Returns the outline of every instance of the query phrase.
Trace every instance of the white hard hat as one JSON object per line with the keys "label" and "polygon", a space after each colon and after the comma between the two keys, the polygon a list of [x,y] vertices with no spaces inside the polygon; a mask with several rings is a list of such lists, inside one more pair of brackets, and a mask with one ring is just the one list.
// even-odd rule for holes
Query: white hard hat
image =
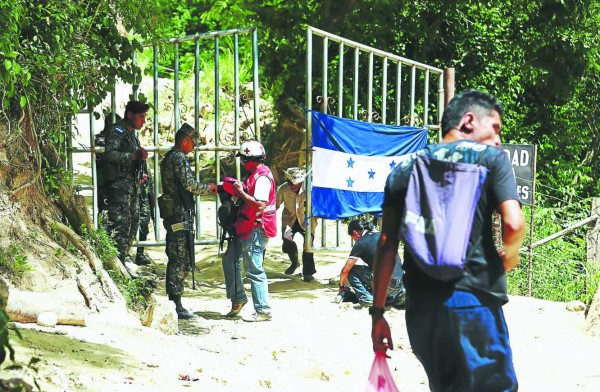
{"label": "white hard hat", "polygon": [[250,140],[241,144],[240,148],[236,156],[249,159],[264,159],[266,155],[265,150],[262,144],[255,140]]}
{"label": "white hard hat", "polygon": [[292,167],[285,170],[285,175],[288,181],[295,185],[302,183],[305,179],[306,175],[305,174],[305,170],[301,168],[297,167]]}

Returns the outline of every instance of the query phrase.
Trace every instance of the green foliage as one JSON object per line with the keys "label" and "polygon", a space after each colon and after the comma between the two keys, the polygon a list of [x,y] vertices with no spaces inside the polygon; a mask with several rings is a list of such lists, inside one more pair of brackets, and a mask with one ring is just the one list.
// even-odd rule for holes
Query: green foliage
{"label": "green foliage", "polygon": [[[141,49],[140,40],[153,35],[162,20],[155,1],[131,0],[94,0],[83,3],[71,0],[43,1],[13,0],[0,0],[0,21],[3,27],[0,33],[0,108],[6,121],[14,121],[27,116],[28,120],[24,125],[31,130],[32,136],[25,139],[30,151],[37,151],[47,158],[50,166],[65,167],[64,161],[67,142],[71,137],[70,117],[89,104],[99,104],[113,87],[117,79],[130,83],[139,78],[139,70],[131,61],[134,52]],[[51,193],[62,180],[64,173],[47,167],[45,189]],[[130,38],[123,29],[135,31],[135,37]]]}
{"label": "green foliage", "polygon": [[84,238],[90,245],[105,266],[108,261],[113,259],[118,256],[118,251],[115,240],[107,233],[101,221],[100,220],[97,230],[90,230],[84,225],[81,226],[81,232]]}
{"label": "green foliage", "polygon": [[151,293],[151,290],[143,279],[132,279],[126,276],[116,274],[112,271],[108,270],[109,274],[126,300],[127,307],[137,312],[141,312],[148,306],[148,302],[146,296]]}
{"label": "green foliage", "polygon": [[29,272],[33,271],[33,267],[28,264],[27,257],[23,251],[24,245],[19,243],[12,243],[6,248],[0,248],[0,274],[9,280],[17,282],[23,279],[24,276]]}
{"label": "green foliage", "polygon": [[[532,268],[532,296],[541,299],[564,302],[574,300],[580,300],[589,305],[600,282],[600,266],[586,261],[585,228],[580,228],[570,235],[561,237],[535,248],[531,264]],[[560,222],[570,222],[566,220],[574,219],[571,224],[577,220],[585,218],[585,212],[582,205],[573,205],[570,211],[563,208],[535,208],[535,233],[534,242],[547,237],[563,229],[566,224],[561,226]],[[515,295],[528,295],[528,284],[529,254],[524,252],[521,256],[521,263],[518,269],[508,275],[508,281],[509,293]]]}
{"label": "green foliage", "polygon": [[61,167],[53,167],[49,165],[45,165],[42,170],[42,175],[44,190],[51,197],[56,199],[59,195],[59,189],[61,184],[68,184],[70,179],[69,172],[65,169]]}

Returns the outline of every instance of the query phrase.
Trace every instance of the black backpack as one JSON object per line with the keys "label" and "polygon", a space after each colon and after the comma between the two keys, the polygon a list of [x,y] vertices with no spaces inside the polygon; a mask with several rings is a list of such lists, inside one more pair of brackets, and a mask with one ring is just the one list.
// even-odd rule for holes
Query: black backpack
{"label": "black backpack", "polygon": [[217,214],[217,221],[222,230],[219,249],[222,250],[224,242],[236,236],[236,231],[234,225],[237,219],[238,211],[243,202],[242,199],[233,197],[231,184],[236,180],[234,179],[227,177],[217,186],[218,190],[218,194],[221,204],[218,209]]}

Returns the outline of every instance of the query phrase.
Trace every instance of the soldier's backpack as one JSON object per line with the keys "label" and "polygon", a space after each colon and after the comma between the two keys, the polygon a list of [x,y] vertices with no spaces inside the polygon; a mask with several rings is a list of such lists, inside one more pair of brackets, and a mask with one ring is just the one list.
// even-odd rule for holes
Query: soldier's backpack
{"label": "soldier's backpack", "polygon": [[405,207],[400,226],[400,236],[418,267],[433,279],[445,281],[456,279],[462,276],[474,217],[481,191],[487,177],[488,169],[480,165],[457,162],[447,162],[424,156],[417,156],[411,171],[405,201]]}
{"label": "soldier's backpack", "polygon": [[224,242],[236,236],[236,233],[234,225],[237,218],[239,208],[243,202],[242,199],[234,197],[233,184],[237,179],[230,177],[225,177],[222,182],[217,185],[219,199],[221,204],[218,209],[217,214],[217,220],[222,232],[219,246],[219,250],[222,250]]}

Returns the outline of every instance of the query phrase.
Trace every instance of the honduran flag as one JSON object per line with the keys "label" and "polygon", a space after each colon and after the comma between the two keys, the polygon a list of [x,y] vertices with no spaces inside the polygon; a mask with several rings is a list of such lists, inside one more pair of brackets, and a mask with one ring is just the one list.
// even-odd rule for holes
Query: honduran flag
{"label": "honduran flag", "polygon": [[385,182],[391,170],[409,154],[423,148],[427,141],[427,129],[404,126],[396,126],[371,123],[342,118],[313,111],[308,111],[312,121],[313,166],[312,191],[312,216],[333,219],[352,217],[365,213],[376,213],[382,210]]}

